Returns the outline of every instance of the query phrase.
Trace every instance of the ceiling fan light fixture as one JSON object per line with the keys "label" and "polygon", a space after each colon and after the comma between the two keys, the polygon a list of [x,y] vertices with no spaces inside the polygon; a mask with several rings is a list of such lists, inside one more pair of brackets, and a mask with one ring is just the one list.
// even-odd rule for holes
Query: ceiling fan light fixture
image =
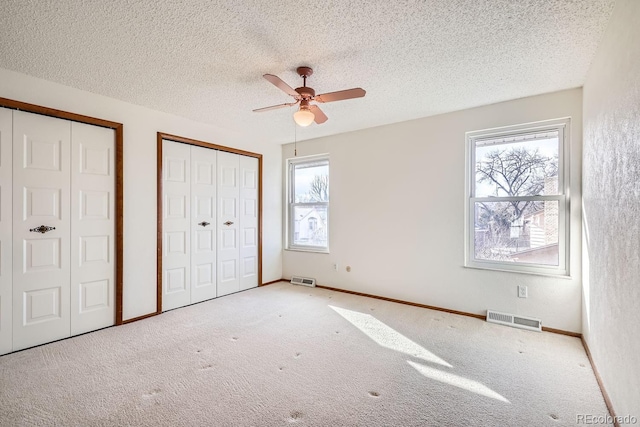
{"label": "ceiling fan light fixture", "polygon": [[315,115],[309,109],[305,108],[301,108],[301,109],[294,113],[293,117],[295,122],[300,126],[305,127],[310,125],[315,119]]}

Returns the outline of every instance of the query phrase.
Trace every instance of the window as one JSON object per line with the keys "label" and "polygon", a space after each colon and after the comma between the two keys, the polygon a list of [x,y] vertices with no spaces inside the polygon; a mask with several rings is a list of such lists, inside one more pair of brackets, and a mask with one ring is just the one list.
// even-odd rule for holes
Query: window
{"label": "window", "polygon": [[289,160],[288,225],[288,248],[291,249],[321,252],[328,252],[328,218],[329,196],[329,159],[325,156],[318,157]]}
{"label": "window", "polygon": [[467,167],[468,203],[466,227],[467,248],[465,261],[467,266],[473,267],[557,275],[568,275],[568,239],[569,235],[568,214],[568,146],[569,118],[513,127],[467,133]]}

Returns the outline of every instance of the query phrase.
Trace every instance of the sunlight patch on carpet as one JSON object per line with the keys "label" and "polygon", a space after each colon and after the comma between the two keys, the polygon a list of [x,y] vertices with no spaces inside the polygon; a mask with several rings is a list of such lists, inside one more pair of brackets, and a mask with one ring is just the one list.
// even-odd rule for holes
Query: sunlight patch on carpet
{"label": "sunlight patch on carpet", "polygon": [[451,365],[426,349],[393,329],[369,314],[366,314],[329,305],[329,307],[355,326],[375,342],[381,346],[433,363],[451,368]]}
{"label": "sunlight patch on carpet", "polygon": [[511,403],[506,398],[482,384],[478,382],[446,372],[426,366],[410,361],[406,362],[423,375],[428,378],[450,385],[473,392],[480,395],[508,403]]}

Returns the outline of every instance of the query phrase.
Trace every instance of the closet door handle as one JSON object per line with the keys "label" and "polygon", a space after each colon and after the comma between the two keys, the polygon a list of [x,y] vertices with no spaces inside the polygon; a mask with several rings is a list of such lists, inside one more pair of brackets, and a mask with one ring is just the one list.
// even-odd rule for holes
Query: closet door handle
{"label": "closet door handle", "polygon": [[224,225],[229,226],[235,223],[231,221],[227,221],[223,223]]}
{"label": "closet door handle", "polygon": [[211,223],[204,221],[200,223],[197,224],[204,227],[205,227],[209,225]]}
{"label": "closet door handle", "polygon": [[55,227],[45,226],[46,225],[41,225],[41,226],[28,230],[31,232],[35,232],[39,233],[44,234],[50,231],[55,230]]}

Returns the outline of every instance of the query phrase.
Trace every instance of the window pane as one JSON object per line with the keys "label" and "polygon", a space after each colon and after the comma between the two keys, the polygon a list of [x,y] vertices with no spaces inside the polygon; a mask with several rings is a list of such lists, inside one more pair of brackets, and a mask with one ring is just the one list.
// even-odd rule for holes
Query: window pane
{"label": "window pane", "polygon": [[294,203],[325,202],[329,202],[329,168],[327,160],[320,162],[314,162],[294,165]]}
{"label": "window pane", "polygon": [[505,138],[486,141],[476,141],[475,154],[476,162],[475,197],[501,197],[551,195],[559,195],[558,174],[558,154],[559,148],[558,131],[541,134],[529,134],[512,136]]}
{"label": "window pane", "polygon": [[559,222],[558,201],[545,201],[527,202],[475,202],[475,227],[474,245],[475,249],[474,258],[480,260],[502,261],[555,266],[559,266]]}
{"label": "window pane", "polygon": [[293,234],[293,244],[298,245],[322,247],[327,247],[327,206],[322,205],[318,206],[293,206],[293,213],[294,227]]}

